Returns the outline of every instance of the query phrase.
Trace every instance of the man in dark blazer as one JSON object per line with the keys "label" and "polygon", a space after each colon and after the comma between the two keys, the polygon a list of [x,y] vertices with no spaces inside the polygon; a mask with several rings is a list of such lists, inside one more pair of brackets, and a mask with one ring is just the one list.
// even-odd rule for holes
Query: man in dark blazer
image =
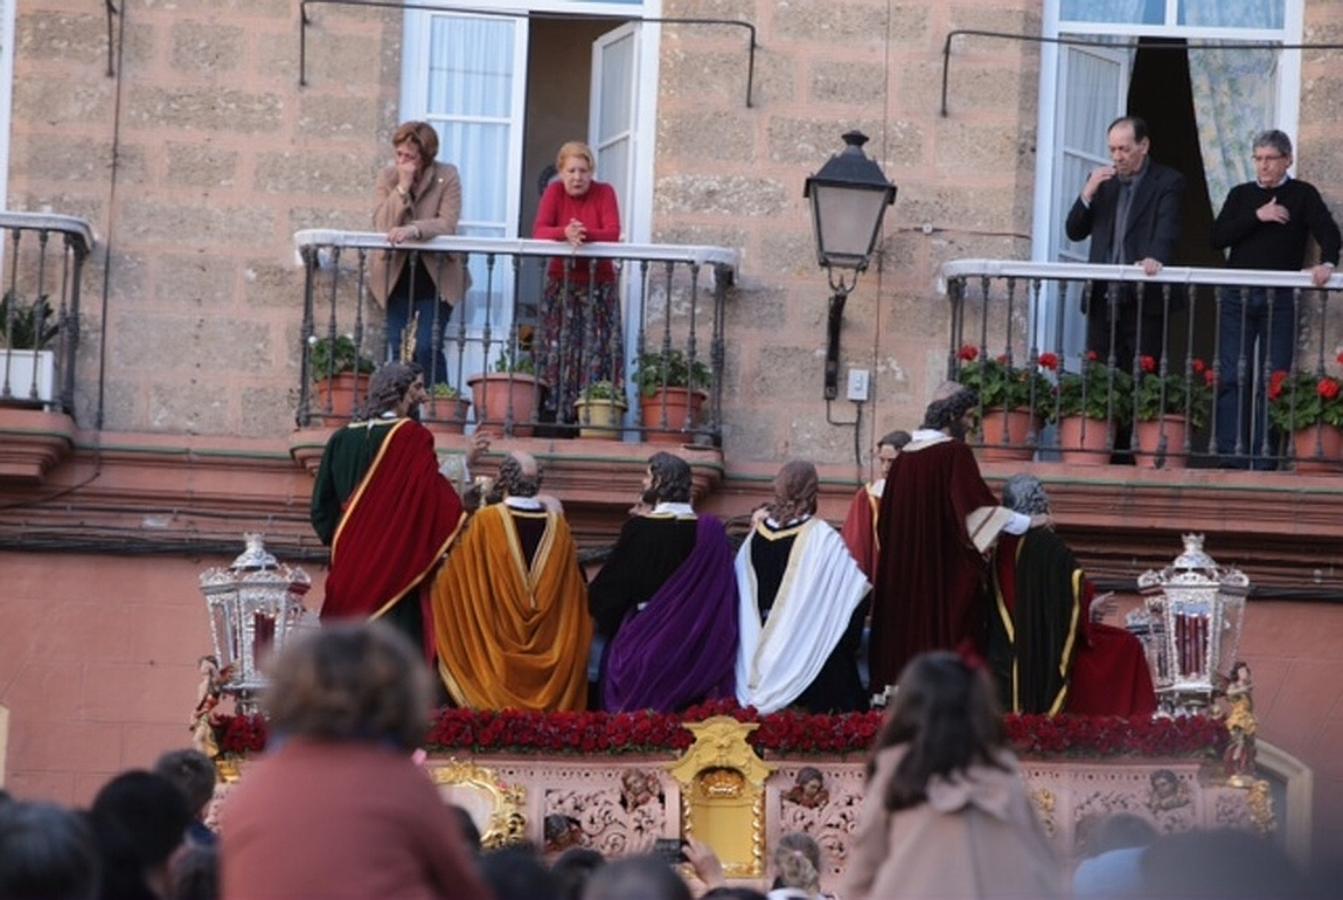
{"label": "man in dark blazer", "polygon": [[[1184,178],[1179,172],[1149,160],[1150,141],[1146,121],[1133,115],[1116,119],[1108,128],[1108,146],[1113,165],[1094,169],[1067,217],[1066,236],[1075,242],[1091,237],[1089,263],[1140,265],[1146,275],[1153,276],[1171,261],[1180,233]],[[1157,285],[1149,285],[1140,292],[1103,282],[1095,282],[1083,310],[1087,312],[1087,345],[1105,361],[1109,359],[1113,329],[1115,364],[1131,372],[1135,352],[1159,357],[1161,352],[1163,307],[1162,293]],[[1141,299],[1141,335],[1137,334]]]}

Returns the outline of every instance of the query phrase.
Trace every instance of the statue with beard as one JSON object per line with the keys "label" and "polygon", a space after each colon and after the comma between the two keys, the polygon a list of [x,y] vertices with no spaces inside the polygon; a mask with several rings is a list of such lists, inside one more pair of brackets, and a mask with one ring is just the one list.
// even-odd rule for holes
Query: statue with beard
{"label": "statue with beard", "polygon": [[981,477],[973,452],[963,441],[969,427],[969,416],[978,403],[977,393],[954,383],[943,384],[926,410],[924,421],[892,465],[879,506],[877,530],[881,552],[877,560],[870,655],[873,692],[892,684],[907,662],[919,653],[940,649],[956,649],[968,641],[982,656],[989,604],[985,589],[987,571],[986,556],[1001,533],[1024,534],[1031,526],[1048,524],[1048,516],[1020,514],[1002,506]]}
{"label": "statue with beard", "polygon": [[609,558],[589,587],[589,606],[600,641],[606,642],[600,665],[602,706],[610,711],[655,710],[668,713],[707,699],[734,696],[733,671],[737,649],[737,599],[732,550],[721,522],[713,516],[697,516],[691,504],[691,468],[683,459],[662,451],[650,458],[643,485],[641,511],[625,523]]}

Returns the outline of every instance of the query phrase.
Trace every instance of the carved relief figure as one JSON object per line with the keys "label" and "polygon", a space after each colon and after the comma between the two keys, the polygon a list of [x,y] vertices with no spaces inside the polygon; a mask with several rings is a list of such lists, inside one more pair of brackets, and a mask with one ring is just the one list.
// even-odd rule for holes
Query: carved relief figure
{"label": "carved relief figure", "polygon": [[574,847],[584,846],[584,833],[581,823],[574,817],[562,814],[553,813],[546,816],[543,823],[545,853],[559,853]]}
{"label": "carved relief figure", "polygon": [[658,798],[661,793],[661,787],[656,775],[641,769],[633,768],[624,771],[621,776],[621,802],[625,809],[630,812]]}
{"label": "carved relief figure", "polygon": [[1154,815],[1163,812],[1169,812],[1187,806],[1192,802],[1187,788],[1170,769],[1159,769],[1150,775],[1151,789],[1147,806]]}
{"label": "carved relief figure", "polygon": [[809,766],[799,770],[793,787],[783,794],[784,801],[802,806],[809,809],[816,809],[829,803],[829,793],[825,786],[824,775],[817,768]]}

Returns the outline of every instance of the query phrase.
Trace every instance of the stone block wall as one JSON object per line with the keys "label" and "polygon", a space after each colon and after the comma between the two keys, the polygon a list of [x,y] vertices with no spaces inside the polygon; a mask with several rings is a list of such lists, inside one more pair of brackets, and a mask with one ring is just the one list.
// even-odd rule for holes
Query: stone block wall
{"label": "stone block wall", "polygon": [[[1039,33],[1039,4],[1028,0],[902,3],[812,0],[667,0],[663,15],[736,18],[753,22],[760,31],[752,109],[745,106],[746,38],[740,28],[664,25],[661,58],[655,209],[655,240],[722,243],[744,251],[743,277],[728,310],[729,347],[724,409],[725,447],[730,461],[766,461],[795,455],[832,463],[853,463],[853,432],[827,423],[822,395],[827,286],[816,260],[809,213],[802,195],[803,181],[842,146],[841,133],[857,127],[871,138],[866,148],[900,189],[896,204],[887,215],[880,260],[861,278],[844,314],[841,374],[852,366],[873,371],[873,402],[865,406],[862,448],[891,428],[917,426],[928,395],[946,371],[947,302],[933,289],[938,264],[964,256],[1028,256],[1038,77],[1038,47],[1003,41],[960,38],[953,49],[950,117],[939,115],[942,42],[950,29],[973,27]],[[852,405],[840,400],[832,415],[851,420]]]}
{"label": "stone block wall", "polygon": [[83,285],[77,420],[85,428],[95,425],[100,361],[107,372],[103,426],[110,430],[282,437],[292,428],[297,396],[297,334],[302,311],[302,274],[292,250],[292,231],[305,227],[368,228],[372,178],[396,121],[400,73],[401,17],[388,11],[322,7],[308,33],[308,88],[298,88],[297,0],[126,0],[114,33],[124,32],[117,77],[107,78],[107,23],[103,11],[78,0],[35,0],[18,5],[9,209],[80,214],[93,222],[99,244]]}

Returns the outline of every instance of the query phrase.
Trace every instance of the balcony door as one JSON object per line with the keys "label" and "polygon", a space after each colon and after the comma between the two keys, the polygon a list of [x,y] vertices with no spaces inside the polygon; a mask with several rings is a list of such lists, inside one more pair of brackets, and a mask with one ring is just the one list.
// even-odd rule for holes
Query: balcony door
{"label": "balcony door", "polygon": [[[651,196],[653,105],[656,90],[640,83],[640,72],[657,72],[648,28],[636,22],[528,17],[527,12],[589,12],[604,16],[658,15],[639,2],[577,3],[547,0],[479,3],[454,1],[451,9],[406,11],[401,120],[422,119],[433,125],[440,135],[440,160],[457,165],[464,185],[460,234],[504,238],[529,238],[541,187],[538,177],[565,139],[587,139],[597,158],[598,178],[615,186],[620,203],[625,240],[646,240],[650,226],[647,213]],[[515,270],[512,258],[499,256],[491,267],[482,255],[471,259],[472,284],[463,313],[454,312],[446,337],[451,384],[493,364],[513,325],[533,323],[540,294],[541,265],[528,263]],[[464,325],[468,339],[459,363],[457,340]],[[518,15],[486,14],[512,8]],[[627,308],[637,308],[626,291]],[[482,12],[462,11],[479,4]]]}

